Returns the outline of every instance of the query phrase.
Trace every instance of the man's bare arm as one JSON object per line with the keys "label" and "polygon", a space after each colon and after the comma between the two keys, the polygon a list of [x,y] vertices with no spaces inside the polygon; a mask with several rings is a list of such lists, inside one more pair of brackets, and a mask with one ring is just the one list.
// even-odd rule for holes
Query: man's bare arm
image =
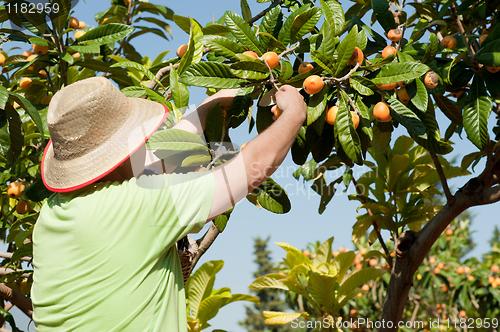
{"label": "man's bare arm", "polygon": [[235,203],[241,200],[251,191],[271,176],[283,161],[292,145],[305,118],[307,108],[302,96],[294,87],[284,85],[276,95],[278,108],[283,111],[282,115],[266,130],[254,139],[231,161],[218,167],[213,170],[216,185],[215,194],[210,213],[208,218],[213,218],[227,210]]}

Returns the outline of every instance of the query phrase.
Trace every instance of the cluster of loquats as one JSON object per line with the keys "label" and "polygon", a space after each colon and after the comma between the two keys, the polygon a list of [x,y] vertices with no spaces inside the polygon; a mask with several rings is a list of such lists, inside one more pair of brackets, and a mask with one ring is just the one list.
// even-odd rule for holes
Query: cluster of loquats
{"label": "cluster of loquats", "polygon": [[[25,188],[25,185],[20,182],[16,181],[14,181],[9,184],[7,188],[7,194],[10,198],[15,199],[19,199],[21,195]],[[19,214],[23,215],[29,212],[30,210],[30,203],[22,199],[21,199],[17,202],[16,207],[16,212]]]}

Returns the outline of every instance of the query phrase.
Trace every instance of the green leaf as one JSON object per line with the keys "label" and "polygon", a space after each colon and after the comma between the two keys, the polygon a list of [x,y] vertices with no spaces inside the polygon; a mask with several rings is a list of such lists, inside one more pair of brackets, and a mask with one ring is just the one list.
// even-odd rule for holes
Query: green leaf
{"label": "green leaf", "polygon": [[279,32],[278,36],[278,40],[282,42],[285,46],[289,44],[291,40],[291,29],[296,17],[302,13],[306,12],[311,7],[310,4],[305,4],[305,5],[296,10],[291,13],[290,14]]}
{"label": "green leaf", "polygon": [[357,288],[367,282],[382,276],[387,272],[386,270],[369,267],[352,273],[348,275],[344,282],[343,281],[338,290],[339,297],[343,297],[350,293]]}
{"label": "green leaf", "polygon": [[362,76],[353,75],[349,80],[351,87],[357,91],[359,93],[366,96],[373,95],[374,93],[373,89],[377,90],[376,89],[376,85],[374,84],[368,79]]}
{"label": "green leaf", "polygon": [[195,63],[199,63],[203,55],[203,45],[196,39],[202,36],[201,26],[194,19],[190,19],[190,35],[188,47],[187,51],[181,59],[179,64],[178,71],[181,76],[186,68],[190,65]]}
{"label": "green leaf", "polygon": [[264,321],[266,325],[282,325],[287,324],[301,316],[301,313],[287,313],[283,312],[267,311],[263,311],[263,316],[264,314],[265,321]]}
{"label": "green leaf", "polygon": [[150,137],[148,141],[147,148],[153,150],[162,150],[185,151],[207,151],[209,150],[205,143],[198,135],[190,133],[186,131],[178,129],[169,129],[156,132]]}
{"label": "green leaf", "polygon": [[113,23],[109,23],[97,27],[97,28],[88,31],[75,42],[76,45],[92,44],[103,45],[110,43],[113,43],[122,39],[132,33],[136,29],[133,27],[125,24]]}
{"label": "green leaf", "polygon": [[202,44],[214,51],[216,55],[225,57],[233,61],[238,61],[239,59],[234,55],[237,53],[244,53],[245,49],[237,43],[228,38],[222,36],[212,35],[207,36],[203,36],[198,39]]}
{"label": "green leaf", "polygon": [[231,65],[231,73],[235,76],[243,79],[262,80],[266,78],[270,75],[267,65],[262,62],[250,61],[240,61]]}
{"label": "green leaf", "polygon": [[[9,98],[9,91],[4,87],[0,85],[0,110],[5,110],[5,106]],[[4,124],[0,124],[0,128],[2,128]]]}
{"label": "green leaf", "polygon": [[428,99],[428,95],[426,87],[422,81],[417,79],[410,84],[406,86],[406,90],[411,100],[412,104],[416,106],[420,111],[425,112],[427,108]]}
{"label": "green leaf", "polygon": [[386,33],[390,30],[396,28],[396,23],[395,23],[393,14],[389,11],[389,2],[386,0],[372,0],[371,2],[374,13],[378,21]]}
{"label": "green leaf", "polygon": [[275,6],[269,10],[265,15],[262,20],[260,24],[260,31],[263,34],[259,34],[260,45],[261,49],[266,50],[268,49],[268,45],[270,40],[270,36],[277,36],[281,26],[281,22],[280,18],[281,14],[281,10],[280,6]]}
{"label": "green leaf", "polygon": [[216,275],[222,268],[225,263],[221,260],[218,261],[210,261],[205,263],[194,272],[188,279],[186,285],[186,296],[189,301],[189,306],[194,316],[196,318],[201,302],[211,294],[213,287]]}
{"label": "green leaf", "polygon": [[33,254],[33,243],[31,242],[29,242],[22,245],[15,251],[14,252],[11,258],[12,263],[13,262],[18,260],[26,256],[32,256]]}
{"label": "green leaf", "polygon": [[268,178],[265,182],[261,184],[258,188],[260,192],[258,196],[258,201],[262,207],[271,212],[279,214],[283,214],[289,212],[291,208],[291,204],[287,195],[284,189],[270,178]]}
{"label": "green leaf", "polygon": [[217,142],[221,141],[223,133],[225,130],[225,123],[223,115],[223,111],[220,103],[215,104],[210,110],[206,120],[205,139],[212,145]]}
{"label": "green leaf", "polygon": [[325,84],[322,90],[318,93],[312,96],[309,101],[307,105],[307,125],[310,125],[318,119],[321,115],[325,111],[328,97],[328,91],[330,87],[328,84]]}
{"label": "green leaf", "polygon": [[439,42],[437,36],[433,33],[431,33],[429,37],[430,43],[427,47],[425,51],[425,55],[421,61],[421,63],[429,63],[434,60],[435,56],[437,53],[439,46]]}
{"label": "green leaf", "polygon": [[[326,71],[331,75],[332,75],[333,77],[334,73],[331,68],[334,59],[325,55],[325,54],[316,51],[312,51],[310,55],[311,59],[320,67]],[[308,73],[302,73],[300,76],[310,74]]]}
{"label": "green leaf", "polygon": [[336,50],[337,54],[337,61],[336,66],[332,67],[335,74],[335,77],[338,77],[344,69],[352,55],[355,48],[357,44],[358,32],[357,25],[355,25],[348,34],[342,41],[339,45]]}
{"label": "green leaf", "polygon": [[348,98],[344,91],[341,91],[341,96],[339,106],[339,108],[334,126],[336,134],[341,145],[347,156],[352,160],[357,163],[361,163],[362,159],[361,154],[361,150],[359,137],[353,125],[351,116]]}
{"label": "green leaf", "polygon": [[14,92],[9,91],[9,94],[13,100],[17,102],[30,116],[34,122],[37,127],[37,128],[42,135],[43,138],[44,136],[44,127],[39,113],[37,109],[33,106],[31,102],[22,96]]}
{"label": "green leaf", "polygon": [[463,125],[470,141],[481,150],[485,147],[488,139],[488,133],[487,122],[492,109],[492,100],[487,94],[486,89],[482,80],[479,75],[475,75],[467,97],[467,101],[463,111]]}
{"label": "green leaf", "polygon": [[331,237],[328,239],[319,246],[316,251],[316,256],[313,260],[313,265],[316,267],[324,263],[329,263],[332,257],[332,244],[334,239],[335,238]]}
{"label": "green leaf", "polygon": [[229,66],[215,62],[204,61],[204,62],[197,63],[190,65],[180,77],[179,82],[189,85],[211,88],[221,88],[225,89],[238,88],[247,81],[239,78],[233,75]]}
{"label": "green leaf", "polygon": [[252,19],[252,15],[250,7],[248,4],[247,0],[240,0],[240,4],[242,15],[244,20],[248,22],[249,21]]}
{"label": "green leaf", "polygon": [[337,293],[338,287],[337,278],[329,275],[321,274],[315,272],[311,272],[309,279],[308,286],[308,290],[310,294],[318,303],[324,311],[329,313],[335,305],[337,301]]}
{"label": "green leaf", "polygon": [[38,179],[24,190],[23,193],[29,200],[36,202],[40,202],[49,197],[53,194],[53,192],[46,188],[41,178],[38,178]]}
{"label": "green leaf", "polygon": [[462,110],[457,107],[456,103],[443,96],[433,95],[436,104],[446,116],[447,117],[453,122],[458,125],[462,126]]}
{"label": "green leaf", "polygon": [[179,109],[183,108],[188,106],[189,102],[189,92],[186,86],[178,81],[178,74],[174,67],[171,64],[170,69],[170,73],[169,77],[170,81],[170,85],[171,97],[173,101],[175,106]]}
{"label": "green leaf", "polygon": [[418,136],[426,134],[425,127],[422,122],[413,111],[408,108],[395,97],[395,95],[391,95],[388,100],[391,112],[391,116],[400,123],[410,132]]}
{"label": "green leaf", "polygon": [[262,56],[262,51],[258,40],[248,23],[245,20],[235,13],[228,10],[225,15],[225,22],[227,26],[228,26],[232,33],[241,44],[249,48],[253,51]]}
{"label": "green leaf", "polygon": [[321,9],[317,7],[314,7],[296,16],[292,24],[290,31],[290,38],[292,44],[297,41],[303,36],[312,30],[321,17]]}
{"label": "green leaf", "polygon": [[267,275],[259,277],[254,281],[252,283],[248,288],[256,290],[259,290],[268,288],[288,290],[288,288],[281,280],[285,279],[285,276],[278,274],[267,274]]}
{"label": "green leaf", "polygon": [[420,63],[406,62],[401,63],[397,62],[393,62],[389,64],[384,66],[377,75],[376,78],[372,79],[373,83],[377,84],[382,84],[395,83],[399,82],[418,78],[430,70],[428,66]]}
{"label": "green leaf", "polygon": [[136,62],[130,61],[121,61],[109,66],[112,68],[118,67],[122,67],[133,68],[139,71],[143,74],[149,79],[154,81],[159,85],[163,87],[163,85],[149,69],[143,65]]}
{"label": "green leaf", "polygon": [[475,57],[478,62],[483,64],[486,65],[494,67],[500,66],[500,40],[496,40],[496,41],[489,43],[483,47],[480,51],[480,54],[479,54]]}
{"label": "green leaf", "polygon": [[74,51],[86,54],[92,53],[90,54],[100,53],[100,46],[97,44],[87,44],[85,45],[71,45],[69,48]]}
{"label": "green leaf", "polygon": [[230,29],[223,25],[219,24],[211,24],[207,26],[202,28],[203,35],[221,35],[223,36],[228,34],[229,32],[230,34]]}
{"label": "green leaf", "polygon": [[357,220],[355,224],[353,226],[352,236],[352,240],[353,242],[357,242],[360,238],[364,236],[368,230],[372,225],[372,223],[376,216],[362,215],[358,216],[356,216]]}
{"label": "green leaf", "polygon": [[343,29],[345,22],[344,12],[342,6],[335,0],[320,0],[321,5],[323,13],[325,17],[325,20],[330,26],[333,30],[335,36],[339,35]]}
{"label": "green leaf", "polygon": [[20,119],[19,113],[14,109],[12,105],[6,103],[6,110],[5,108],[8,124],[8,129],[9,133],[10,145],[7,156],[8,163],[12,166],[15,164],[21,153],[24,143],[24,136],[22,132],[22,123]]}
{"label": "green leaf", "polygon": [[44,39],[36,37],[33,37],[29,38],[30,43],[41,46],[53,46],[45,39]]}

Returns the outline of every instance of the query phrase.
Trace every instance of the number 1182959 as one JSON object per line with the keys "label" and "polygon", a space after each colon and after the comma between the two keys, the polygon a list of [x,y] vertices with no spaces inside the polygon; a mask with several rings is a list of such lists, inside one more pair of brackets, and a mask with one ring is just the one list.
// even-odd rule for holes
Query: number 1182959
{"label": "number 1182959", "polygon": [[6,2],[5,7],[9,15],[10,14],[33,14],[37,13],[40,14],[45,13],[50,15],[52,13],[57,14],[60,8],[58,3],[44,3],[46,4],[38,3],[37,4],[31,3],[22,3],[12,2],[7,4]]}
{"label": "number 1182959", "polygon": [[448,318],[442,322],[449,328],[473,328],[471,329],[478,328],[495,328],[495,329],[499,327],[499,318],[470,318],[452,319]]}

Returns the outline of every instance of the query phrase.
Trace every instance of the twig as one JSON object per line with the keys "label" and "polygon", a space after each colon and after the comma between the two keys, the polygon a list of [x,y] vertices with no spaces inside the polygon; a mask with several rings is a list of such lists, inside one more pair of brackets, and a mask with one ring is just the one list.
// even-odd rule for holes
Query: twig
{"label": "twig", "polygon": [[248,23],[251,25],[256,21],[263,17],[274,5],[276,2],[279,6],[280,5],[283,3],[283,0],[276,0],[272,2],[270,6],[262,11],[247,22]]}
{"label": "twig", "polygon": [[292,52],[300,63],[301,64],[304,62],[303,59],[298,56],[295,52],[294,50],[293,52]]}
{"label": "twig", "polygon": [[[386,255],[386,260],[392,270],[393,265],[393,261],[389,251],[382,237],[379,229],[378,226],[375,221],[372,221],[372,224],[383,249]],[[357,194],[363,204],[366,204],[366,200],[361,191],[361,190],[353,176],[351,180],[355,186]],[[373,217],[373,214],[370,208],[366,208],[367,212],[369,216]]]}
{"label": "twig", "polygon": [[456,11],[455,3],[453,1],[450,6],[450,9],[452,16],[455,20],[459,30],[461,36],[464,40],[469,50],[472,56],[473,55],[475,54],[475,51],[471,44],[470,46],[469,43],[468,39],[465,35],[465,31],[461,22],[460,18],[457,16]]}
{"label": "twig", "polygon": [[212,223],[209,229],[201,239],[197,240],[198,246],[198,251],[192,263],[192,269],[190,270],[194,270],[194,268],[197,263],[201,257],[209,248],[215,240],[220,233],[215,225],[215,224]]}
{"label": "twig", "polygon": [[281,53],[280,52],[279,57],[280,59],[284,56],[289,53],[294,53],[295,50],[300,47],[300,43],[298,43],[298,44],[294,46],[287,49]]}
{"label": "twig", "polygon": [[[127,19],[127,20],[126,24],[129,25],[131,24],[132,18],[131,12],[132,6],[132,0],[130,0],[128,4]],[[119,55],[120,54],[124,44],[126,40],[126,38],[123,38],[121,44],[120,42],[120,46],[114,54],[117,55]]]}
{"label": "twig", "polygon": [[26,297],[14,290],[2,283],[0,283],[0,296],[15,305],[29,317],[32,318],[33,312],[33,308],[31,300],[27,297]]}
{"label": "twig", "polygon": [[438,174],[446,196],[448,205],[452,207],[455,202],[455,198],[451,193],[449,187],[447,183],[447,180],[444,174],[442,167],[438,158],[436,154],[432,152],[429,152],[433,160],[436,167],[436,170]]}
{"label": "twig", "polygon": [[[0,252],[0,258],[4,258],[11,259],[13,254],[8,252]],[[24,256],[26,257],[23,257],[19,260],[26,261],[31,261],[32,259],[32,257]]]}
{"label": "twig", "polygon": [[323,81],[327,83],[328,84],[338,84],[347,81],[353,74],[355,72],[360,68],[360,66],[359,62],[357,62],[354,68],[349,71],[346,75],[338,79],[337,78],[323,77],[322,76]]}
{"label": "twig", "polygon": [[211,168],[220,157],[227,155],[235,155],[239,153],[239,151],[218,151],[220,150],[215,151],[211,150],[210,153],[211,153],[213,157],[212,160],[207,166],[208,169],[212,169]]}

